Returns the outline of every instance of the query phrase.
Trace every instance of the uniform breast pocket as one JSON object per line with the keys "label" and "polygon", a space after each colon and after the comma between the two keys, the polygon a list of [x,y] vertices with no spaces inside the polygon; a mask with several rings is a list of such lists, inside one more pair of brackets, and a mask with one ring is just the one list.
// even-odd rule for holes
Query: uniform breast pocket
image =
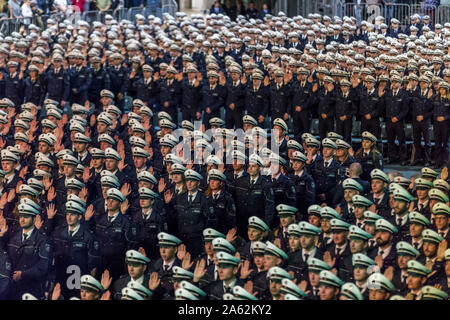
{"label": "uniform breast pocket", "polygon": [[176,91],[173,89],[168,90],[172,93]]}
{"label": "uniform breast pocket", "polygon": [[224,203],[220,203],[215,206],[219,209],[224,209],[225,208],[225,204]]}
{"label": "uniform breast pocket", "polygon": [[399,102],[402,102],[402,99],[398,99],[395,101]]}
{"label": "uniform breast pocket", "polygon": [[86,77],[84,75],[80,75],[79,77],[80,79],[84,79]]}
{"label": "uniform breast pocket", "polygon": [[280,194],[284,193],[284,189],[282,188],[275,188],[274,191],[276,194]]}
{"label": "uniform breast pocket", "polygon": [[103,77],[101,76],[97,76],[97,79],[101,80]]}
{"label": "uniform breast pocket", "polygon": [[81,250],[85,248],[86,244],[82,242],[73,242],[72,244],[72,248],[76,250]]}
{"label": "uniform breast pocket", "polygon": [[374,97],[370,99],[373,101],[378,101],[378,98]]}
{"label": "uniform breast pocket", "polygon": [[304,94],[309,94],[309,91],[305,90],[307,91],[303,91]]}
{"label": "uniform breast pocket", "polygon": [[258,99],[262,99],[262,96],[258,95],[257,97]]}
{"label": "uniform breast pocket", "polygon": [[63,80],[63,77],[59,77],[56,79],[60,80]]}
{"label": "uniform breast pocket", "polygon": [[218,93],[213,93],[213,96],[216,97],[218,96]]}
{"label": "uniform breast pocket", "polygon": [[262,190],[253,190],[252,193],[254,195],[260,196],[262,194]]}

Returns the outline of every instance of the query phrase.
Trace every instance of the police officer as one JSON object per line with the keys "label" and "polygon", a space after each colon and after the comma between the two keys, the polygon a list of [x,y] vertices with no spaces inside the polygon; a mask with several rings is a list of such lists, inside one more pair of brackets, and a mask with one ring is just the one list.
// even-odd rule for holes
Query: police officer
{"label": "police officer", "polygon": [[254,71],[251,76],[251,83],[247,84],[245,103],[245,107],[247,114],[251,116],[258,121],[258,124],[261,125],[264,123],[264,120],[267,116],[269,111],[270,101],[270,92],[268,88],[262,83],[263,77],[259,72]]}
{"label": "police officer", "polygon": [[298,69],[297,76],[298,81],[294,81],[292,89],[292,98],[293,108],[292,112],[294,135],[295,139],[305,132],[310,132],[310,128],[311,116],[310,108],[313,102],[315,96],[312,93],[312,84],[306,80],[310,74],[309,70],[302,67]]}
{"label": "police officer", "polygon": [[[429,87],[431,83],[430,79],[424,76],[419,78],[420,92],[416,91],[412,96],[411,100],[412,104],[412,118],[414,151],[414,155],[412,165],[416,165],[421,163],[428,167],[431,163],[431,154],[430,135],[431,119],[433,107],[433,90]],[[423,137],[424,144],[423,157],[421,152],[422,148],[421,143]]]}
{"label": "police officer", "polygon": [[315,182],[316,182],[316,201],[322,203],[326,203],[330,205],[334,205],[333,200],[334,194],[338,185],[338,181],[342,179],[341,165],[333,159],[333,155],[338,146],[330,139],[326,138],[322,142],[322,151],[323,159],[316,162],[311,172]]}
{"label": "police officer", "polygon": [[181,84],[182,90],[181,104],[182,108],[182,120],[195,121],[195,120],[199,121],[201,114],[200,102],[202,99],[202,88],[200,79],[196,76],[198,72],[194,65],[189,65],[187,68],[187,77],[184,77]]}
{"label": "police officer", "polygon": [[274,153],[271,153],[269,158],[272,184],[272,188],[274,193],[274,205],[285,204],[285,205],[294,206],[296,203],[296,197],[294,184],[292,180],[281,172],[281,168],[286,162],[283,158],[278,155]]}
{"label": "police officer", "polygon": [[226,176],[221,172],[217,169],[211,169],[208,173],[209,187],[207,193],[209,193],[208,197],[214,206],[214,210],[218,220],[217,225],[217,230],[221,232],[226,233],[230,230],[236,227],[236,209],[232,195],[226,190],[225,186]]}
{"label": "police officer", "polygon": [[161,80],[159,88],[160,88],[160,102],[162,110],[168,113],[175,122],[176,125],[178,122],[178,109],[181,102],[181,96],[182,98],[181,89],[181,85],[179,81],[175,77],[177,70],[173,67],[167,67],[167,79]]}
{"label": "police officer", "polygon": [[252,154],[249,158],[249,164],[248,171],[249,175],[243,176],[236,181],[235,186],[235,197],[237,212],[237,220],[238,234],[245,237],[247,219],[251,216],[256,216],[264,220],[269,226],[273,224],[275,207],[274,204],[274,193],[270,183],[260,173],[263,166],[263,160],[255,154]]}
{"label": "police officer", "polygon": [[75,53],[73,49],[72,56],[73,61],[74,59],[74,64],[69,70],[69,77],[70,89],[69,102],[84,105],[88,98],[88,90],[91,83],[92,79],[91,75],[87,67],[83,66],[84,56],[79,51]]}
{"label": "police officer", "polygon": [[153,298],[156,300],[165,295],[172,296],[174,291],[173,284],[174,267],[177,266],[181,267],[181,262],[177,257],[178,248],[182,243],[180,239],[170,234],[162,232],[158,234],[158,241],[160,254],[160,258],[154,262],[151,268],[152,273],[150,279],[149,288],[153,293]]}
{"label": "police officer", "polygon": [[193,257],[197,257],[201,252],[201,244],[202,230],[205,228],[217,228],[217,216],[211,203],[202,192],[198,190],[198,189],[202,176],[191,169],[185,171],[184,175],[186,180],[186,184],[187,192],[177,197],[172,210],[177,224],[178,234],[186,245],[187,249]]}
{"label": "police officer", "polygon": [[[81,221],[86,210],[80,203],[73,201],[69,201],[65,203],[66,219],[67,225],[58,227],[51,233],[52,243],[54,250],[54,260],[53,267],[56,273],[54,281],[60,283],[62,295],[66,297],[75,296],[74,288],[68,287],[67,277],[71,275],[69,266],[78,266],[82,274],[95,274],[100,265],[101,258],[99,251],[99,243],[93,233],[86,224],[82,224]],[[47,212],[48,216],[52,212]]]}
{"label": "police officer", "polygon": [[114,282],[111,288],[112,294],[114,300],[120,300],[122,295],[122,289],[129,287],[130,281],[133,286],[138,285],[143,287],[143,291],[148,294],[148,288],[150,275],[147,271],[148,264],[150,263],[150,259],[141,253],[135,250],[128,250],[125,255],[126,256],[125,261],[127,265],[127,274],[122,276]]}
{"label": "police officer", "polygon": [[139,246],[143,248],[150,259],[154,259],[158,256],[157,243],[157,235],[161,232],[166,232],[168,228],[167,221],[166,211],[165,207],[162,203],[157,201],[159,195],[147,187],[141,187],[139,190],[139,204],[140,208],[132,212],[132,221],[136,227],[137,233],[137,241]]}
{"label": "police officer", "polygon": [[89,69],[91,76],[92,81],[91,81],[88,92],[88,99],[90,103],[95,105],[96,114],[103,111],[100,104],[100,94],[103,89],[110,90],[111,82],[109,74],[105,68],[101,64],[101,57],[95,56],[90,59],[91,65]]}
{"label": "police officer", "polygon": [[27,292],[41,299],[44,299],[45,285],[45,281],[49,270],[51,258],[51,246],[47,237],[39,230],[34,225],[36,217],[40,212],[34,206],[23,203],[18,205],[20,232],[16,232],[5,236],[7,229],[5,220],[2,220],[1,231],[2,241],[11,260],[12,266],[12,277],[13,281],[9,297],[11,299],[20,299],[23,294]]}
{"label": "police officer", "polygon": [[448,145],[447,147],[449,135],[448,125],[450,117],[450,112],[448,107],[450,104],[450,102],[447,96],[450,89],[450,85],[444,81],[439,84],[439,92],[436,96],[433,103],[433,123],[435,142],[435,168],[441,168],[447,160],[448,156]]}
{"label": "police officer", "polygon": [[136,248],[137,244],[136,239],[137,234],[136,227],[130,222],[129,218],[125,215],[126,211],[123,205],[126,199],[120,191],[114,188],[110,188],[107,192],[107,214],[98,217],[95,221],[95,233],[98,239],[100,246],[100,251],[103,261],[101,271],[108,269],[113,279],[116,279],[125,273],[123,258],[127,250]]}
{"label": "police officer", "polygon": [[210,129],[210,120],[215,117],[218,117],[220,112],[221,108],[225,106],[225,101],[227,93],[222,81],[218,82],[219,74],[215,71],[208,71],[208,82],[203,85],[202,90],[202,106],[201,108],[204,112],[203,120],[206,129]]}
{"label": "police officer", "polygon": [[313,179],[309,173],[305,169],[305,165],[308,159],[304,154],[299,151],[295,151],[292,155],[291,161],[293,165],[294,172],[291,174],[289,176],[294,183],[295,192],[296,200],[296,208],[298,208],[298,215],[297,217],[299,221],[303,221],[307,219],[307,211],[309,207],[315,203],[315,183]]}
{"label": "police officer", "polygon": [[46,70],[44,79],[45,83],[46,90],[48,94],[48,99],[52,99],[61,105],[63,108],[67,100],[70,92],[69,77],[68,71],[62,67],[62,62],[63,58],[60,54],[56,53],[52,57],[52,63],[50,67]]}
{"label": "police officer", "polygon": [[[395,75],[391,77],[391,83],[392,89],[384,95],[386,107],[386,131],[388,142],[388,159],[387,163],[393,163],[400,159],[402,165],[406,165],[407,154],[406,150],[405,137],[404,120],[408,114],[409,108],[407,94],[405,90],[401,86],[402,82],[402,78]],[[399,143],[398,151],[395,145],[396,138]]]}

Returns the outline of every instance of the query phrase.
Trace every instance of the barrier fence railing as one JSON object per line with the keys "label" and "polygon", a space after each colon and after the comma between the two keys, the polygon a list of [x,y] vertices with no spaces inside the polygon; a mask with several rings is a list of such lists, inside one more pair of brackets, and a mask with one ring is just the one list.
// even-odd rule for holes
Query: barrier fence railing
{"label": "barrier fence railing", "polygon": [[65,20],[67,20],[72,24],[76,24],[80,19],[91,23],[95,21],[105,22],[105,15],[111,15],[115,20],[119,21],[125,19],[135,22],[135,17],[137,14],[141,14],[145,17],[152,15],[162,18],[163,13],[167,13],[174,16],[178,10],[178,6],[175,0],[164,0],[159,2],[155,2],[156,5],[151,5],[144,7],[123,8],[114,10],[108,10],[103,12],[97,11],[89,11],[81,12],[75,9],[70,13],[66,15],[60,13],[56,13],[45,15],[34,16],[30,18],[8,18],[6,17],[0,18],[0,32],[5,36],[11,35],[14,32],[20,32],[27,29],[28,25],[32,23],[42,28],[43,29],[47,27],[47,20],[51,18],[58,22]]}

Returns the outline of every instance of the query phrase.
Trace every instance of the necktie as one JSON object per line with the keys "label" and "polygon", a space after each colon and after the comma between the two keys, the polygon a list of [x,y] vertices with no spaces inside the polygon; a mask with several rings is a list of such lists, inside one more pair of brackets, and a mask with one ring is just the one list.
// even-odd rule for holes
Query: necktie
{"label": "necktie", "polygon": [[419,243],[415,242],[414,241],[413,245],[415,249],[418,249],[419,245]]}
{"label": "necktie", "polygon": [[69,236],[72,237],[73,237],[74,231],[75,230],[70,230],[69,232]]}
{"label": "necktie", "polygon": [[25,242],[28,237],[28,234],[23,234],[23,242]]}
{"label": "necktie", "polygon": [[362,228],[362,223],[360,222],[358,222],[357,225],[359,228]]}
{"label": "necktie", "polygon": [[113,218],[113,216],[108,216],[108,222],[111,223]]}
{"label": "necktie", "polygon": [[402,221],[403,219],[402,218],[398,218],[398,225],[401,226],[402,225]]}
{"label": "necktie", "polygon": [[276,178],[272,178],[272,183],[275,184],[277,180]]}
{"label": "necktie", "polygon": [[384,255],[384,251],[382,250],[381,249],[379,253],[382,257]]}
{"label": "necktie", "polygon": [[219,194],[214,194],[214,200],[218,200]]}
{"label": "necktie", "polygon": [[238,178],[238,174],[234,174],[234,179],[236,180]]}
{"label": "necktie", "polygon": [[253,186],[255,182],[255,180],[253,179],[251,179],[251,186]]}
{"label": "necktie", "polygon": [[167,272],[169,268],[169,265],[164,265],[163,269],[164,267],[164,271],[166,271]]}
{"label": "necktie", "polygon": [[340,248],[336,248],[335,253],[336,256],[340,256],[341,252],[341,249]]}
{"label": "necktie", "polygon": [[309,258],[309,254],[304,254],[304,258],[303,260],[305,263],[308,259]]}
{"label": "necktie", "polygon": [[193,199],[192,195],[189,195],[189,204],[192,204]]}
{"label": "necktie", "polygon": [[224,286],[224,292],[227,293],[232,293],[232,291],[230,287],[228,286]]}
{"label": "necktie", "polygon": [[318,293],[318,289],[315,287],[313,287],[313,295],[316,296],[317,296]]}
{"label": "necktie", "polygon": [[445,238],[445,233],[443,232],[439,232],[439,235],[444,238]]}
{"label": "necktie", "polygon": [[420,212],[423,208],[423,204],[418,204],[418,209]]}
{"label": "necktie", "polygon": [[417,294],[411,294],[413,299],[413,300],[417,300]]}
{"label": "necktie", "polygon": [[406,281],[408,276],[404,275],[402,277],[402,283],[406,283]]}

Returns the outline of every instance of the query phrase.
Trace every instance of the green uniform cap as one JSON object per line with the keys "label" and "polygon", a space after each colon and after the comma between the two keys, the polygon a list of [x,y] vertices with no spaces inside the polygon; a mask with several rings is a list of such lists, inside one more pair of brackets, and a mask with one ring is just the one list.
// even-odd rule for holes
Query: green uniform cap
{"label": "green uniform cap", "polygon": [[409,217],[410,223],[424,226],[428,226],[430,223],[430,222],[425,216],[418,212],[414,212],[416,211],[409,213]]}
{"label": "green uniform cap", "polygon": [[338,219],[333,219],[331,220],[330,221],[331,227],[331,231],[333,232],[337,232],[348,231],[350,226],[350,224],[342,220]]}
{"label": "green uniform cap", "polygon": [[430,229],[425,229],[422,233],[422,237],[424,242],[427,242],[439,244],[444,238],[441,236],[436,232]]}
{"label": "green uniform cap", "polygon": [[303,221],[298,224],[300,235],[310,235],[315,236],[320,234],[321,231],[322,230],[309,223],[304,221]]}
{"label": "green uniform cap", "polygon": [[275,266],[276,267],[271,267],[268,271],[267,276],[269,280],[276,280],[280,281],[283,279],[287,279],[292,280],[292,276],[286,271],[283,269],[279,267]]}
{"label": "green uniform cap", "polygon": [[330,220],[333,219],[337,219],[342,220],[342,218],[337,211],[330,207],[326,206],[324,207],[322,207],[320,212],[322,218]]}
{"label": "green uniform cap", "polygon": [[395,288],[391,281],[386,278],[383,274],[379,273],[375,273],[371,275],[370,275],[368,279],[367,285],[369,290],[376,289],[382,289],[391,292],[395,291]]}
{"label": "green uniform cap", "polygon": [[409,243],[405,241],[401,241],[397,243],[396,247],[397,251],[397,255],[402,256],[410,256],[416,258],[420,255],[419,251],[416,249]]}
{"label": "green uniform cap", "polygon": [[318,273],[319,273],[324,270],[331,270],[331,268],[328,264],[321,260],[313,257],[309,257],[307,261],[308,267],[309,272]]}
{"label": "green uniform cap", "polygon": [[439,202],[434,205],[432,209],[432,213],[436,215],[445,215],[449,217],[450,217],[450,207],[445,204],[446,203]]}
{"label": "green uniform cap", "polygon": [[269,241],[266,242],[265,255],[270,255],[278,257],[284,260],[286,260],[288,257],[286,253],[282,250]]}
{"label": "green uniform cap", "polygon": [[381,219],[382,217],[379,215],[371,211],[365,211],[364,214],[364,222],[367,224],[375,224],[377,220]]}
{"label": "green uniform cap", "polygon": [[434,200],[445,203],[449,202],[449,199],[447,195],[439,189],[434,188],[429,190],[428,195],[430,199],[430,200]]}
{"label": "green uniform cap", "polygon": [[390,180],[387,174],[382,171],[378,169],[373,169],[370,174],[371,176],[371,180],[376,179],[380,180],[389,184],[390,182]]}
{"label": "green uniform cap", "polygon": [[431,271],[419,262],[415,260],[411,260],[407,262],[407,271],[408,275],[413,276],[415,276],[426,277]]}
{"label": "green uniform cap", "polygon": [[342,186],[344,190],[348,189],[355,190],[361,192],[363,191],[363,188],[361,184],[354,179],[350,178],[348,178],[343,181]]}
{"label": "green uniform cap", "polygon": [[320,277],[319,284],[323,284],[329,286],[340,288],[340,287],[345,283],[330,271],[326,270],[322,270],[324,271],[321,271],[319,277]]}
{"label": "green uniform cap", "polygon": [[279,204],[276,208],[277,211],[279,216],[282,217],[293,216],[298,211],[296,207],[291,206],[283,204]]}
{"label": "green uniform cap", "polygon": [[365,197],[360,195],[354,195],[352,198],[352,202],[354,206],[362,207],[366,207],[367,208],[371,206],[374,203]]}
{"label": "green uniform cap", "polygon": [[422,289],[422,295],[424,300],[447,300],[449,296],[448,295],[447,293],[432,286],[427,285],[429,286],[424,286]]}
{"label": "green uniform cap", "polygon": [[357,286],[353,283],[348,282],[348,283],[343,284],[340,291],[342,295],[346,297],[350,300],[364,300],[364,299],[360,291]]}
{"label": "green uniform cap", "polygon": [[372,235],[368,233],[362,229],[355,225],[351,225],[349,228],[350,233],[349,236],[350,240],[359,240],[366,241],[372,238]]}
{"label": "green uniform cap", "polygon": [[376,231],[385,231],[395,234],[399,231],[398,230],[396,227],[386,220],[382,218],[380,219],[378,219],[375,224],[376,228]]}

